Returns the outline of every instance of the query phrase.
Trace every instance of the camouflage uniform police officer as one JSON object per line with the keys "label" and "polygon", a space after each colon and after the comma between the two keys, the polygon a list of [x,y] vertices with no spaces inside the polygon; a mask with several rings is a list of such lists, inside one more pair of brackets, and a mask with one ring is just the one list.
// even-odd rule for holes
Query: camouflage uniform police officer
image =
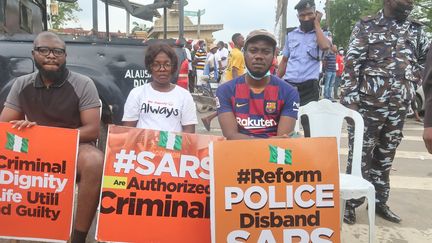
{"label": "camouflage uniform police officer", "polygon": [[[401,141],[404,121],[408,107],[415,96],[416,87],[421,83],[421,74],[428,50],[428,41],[420,23],[408,18],[413,6],[413,0],[384,0],[384,7],[377,15],[364,18],[356,24],[353,29],[347,54],[345,60],[346,64],[343,79],[341,103],[348,107],[358,111],[363,116],[365,127],[362,160],[362,171],[364,178],[372,182],[376,191],[376,214],[389,221],[399,223],[402,219],[390,210],[387,204],[390,189],[389,175],[396,150]],[[350,200],[347,204],[344,217],[344,221],[349,224],[355,224],[355,208],[364,202],[364,197],[360,200]],[[348,158],[352,159],[352,136],[350,136],[350,154]],[[349,160],[347,172],[351,170]]]}

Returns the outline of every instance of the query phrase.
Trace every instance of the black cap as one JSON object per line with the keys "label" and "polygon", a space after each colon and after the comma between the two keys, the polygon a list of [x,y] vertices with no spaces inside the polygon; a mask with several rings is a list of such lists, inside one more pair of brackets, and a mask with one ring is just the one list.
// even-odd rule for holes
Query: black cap
{"label": "black cap", "polygon": [[299,11],[307,8],[315,7],[315,5],[314,0],[300,0],[298,4],[295,7],[295,9]]}

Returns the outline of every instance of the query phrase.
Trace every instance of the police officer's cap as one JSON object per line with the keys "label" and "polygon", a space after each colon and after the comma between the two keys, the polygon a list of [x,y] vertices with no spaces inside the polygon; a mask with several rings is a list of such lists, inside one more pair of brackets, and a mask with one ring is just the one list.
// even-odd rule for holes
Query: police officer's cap
{"label": "police officer's cap", "polygon": [[314,0],[300,0],[298,4],[295,7],[295,9],[299,11],[307,8],[315,7],[315,5]]}

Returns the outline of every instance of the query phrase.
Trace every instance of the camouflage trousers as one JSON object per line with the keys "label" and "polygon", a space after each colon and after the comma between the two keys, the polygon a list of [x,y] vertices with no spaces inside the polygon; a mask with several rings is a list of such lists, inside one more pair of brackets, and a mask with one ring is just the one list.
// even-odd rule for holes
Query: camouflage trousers
{"label": "camouflage trousers", "polygon": [[[402,131],[407,110],[408,103],[395,106],[379,107],[373,106],[369,103],[364,101],[360,103],[358,112],[362,115],[364,122],[364,136],[362,156],[362,163],[361,165],[363,177],[369,181],[375,186],[376,194],[376,203],[381,203],[385,204],[389,198],[390,184],[389,176],[396,150],[400,143],[403,137]],[[350,173],[351,169],[353,138],[354,127],[348,124],[349,140],[349,152],[347,169],[347,173]],[[346,206],[357,207],[364,202],[364,198],[349,200]]]}

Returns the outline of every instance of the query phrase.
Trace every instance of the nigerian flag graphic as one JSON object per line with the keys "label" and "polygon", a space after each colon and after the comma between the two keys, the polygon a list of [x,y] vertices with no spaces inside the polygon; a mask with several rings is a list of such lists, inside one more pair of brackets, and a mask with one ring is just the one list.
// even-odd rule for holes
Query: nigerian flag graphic
{"label": "nigerian flag graphic", "polygon": [[284,164],[292,164],[292,152],[291,150],[287,150],[276,146],[270,145],[269,144],[270,156],[270,161],[271,163]]}
{"label": "nigerian flag graphic", "polygon": [[182,148],[182,136],[180,135],[176,135],[176,134],[164,131],[161,131],[159,137],[159,141],[158,145],[161,147],[163,147],[170,150],[181,150]]}
{"label": "nigerian flag graphic", "polygon": [[6,149],[18,152],[28,153],[28,150],[29,140],[25,138],[23,138],[14,134],[7,132],[7,136]]}

